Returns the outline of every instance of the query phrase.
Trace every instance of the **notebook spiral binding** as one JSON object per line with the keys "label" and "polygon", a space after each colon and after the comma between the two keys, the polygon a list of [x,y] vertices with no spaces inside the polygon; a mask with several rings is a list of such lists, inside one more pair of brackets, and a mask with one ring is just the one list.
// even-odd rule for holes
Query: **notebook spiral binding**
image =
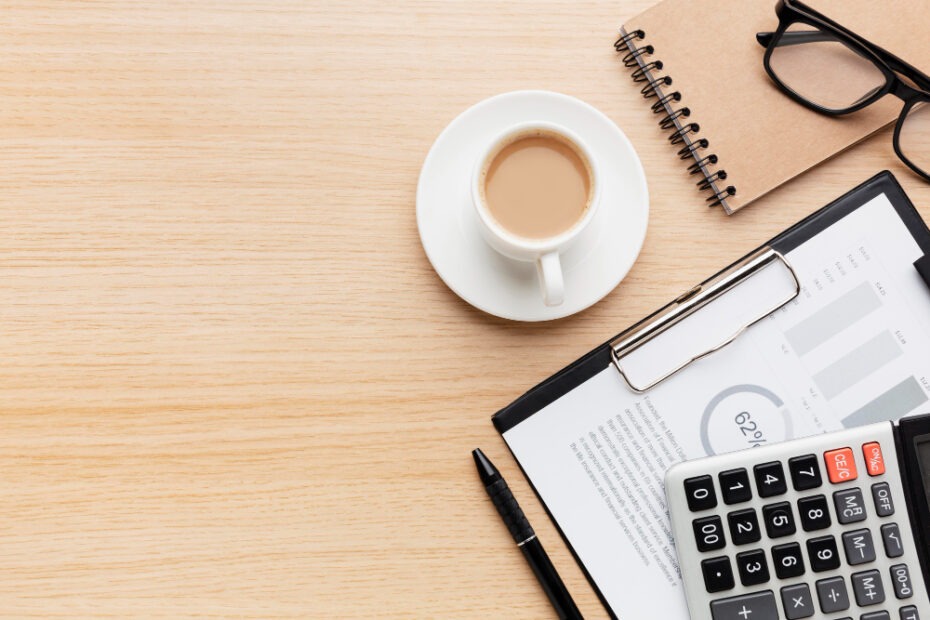
{"label": "notebook spiral binding", "polygon": [[644,83],[640,91],[645,99],[657,99],[651,105],[652,112],[661,116],[658,123],[660,128],[670,132],[668,139],[672,145],[681,145],[678,155],[681,160],[691,162],[687,169],[690,175],[701,175],[701,180],[696,183],[698,189],[709,193],[706,202],[711,206],[721,205],[729,213],[728,198],[737,194],[734,185],[724,185],[727,175],[726,170],[717,167],[718,159],[716,154],[706,152],[711,142],[705,137],[698,135],[701,129],[699,124],[690,120],[691,110],[685,106],[678,107],[682,101],[682,94],[669,88],[673,82],[671,76],[662,74],[663,62],[655,57],[655,47],[645,42],[646,33],[640,29],[629,32],[622,28],[614,46],[618,53],[624,53],[622,60],[624,66],[632,70],[632,78],[635,83]]}

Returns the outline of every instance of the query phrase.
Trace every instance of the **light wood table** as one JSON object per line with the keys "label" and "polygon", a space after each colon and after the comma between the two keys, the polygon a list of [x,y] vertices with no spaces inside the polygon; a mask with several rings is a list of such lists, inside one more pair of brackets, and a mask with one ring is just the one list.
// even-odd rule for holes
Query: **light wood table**
{"label": "light wood table", "polygon": [[[587,617],[606,615],[489,422],[491,413],[630,322],[880,169],[891,168],[929,218],[930,189],[896,162],[887,131],[803,177],[732,218],[705,208],[611,49],[616,27],[651,1],[393,2],[163,0],[149,3],[4,2],[4,34],[0,41],[0,248],[0,398],[0,615],[24,617],[249,617],[544,618],[552,611],[478,483],[468,451],[481,445],[507,477]],[[651,196],[650,230],[642,254],[626,280],[602,302],[575,317],[547,324],[517,324],[487,316],[459,300],[434,274],[419,244],[414,214],[417,173],[434,138],[460,111],[491,94],[522,88],[552,89],[578,96],[605,111],[630,137],[645,164]]]}

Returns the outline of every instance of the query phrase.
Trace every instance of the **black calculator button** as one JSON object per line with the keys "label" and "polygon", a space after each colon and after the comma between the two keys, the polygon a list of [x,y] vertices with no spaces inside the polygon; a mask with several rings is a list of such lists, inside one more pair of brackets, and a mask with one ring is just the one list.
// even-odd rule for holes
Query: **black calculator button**
{"label": "black calculator button", "polygon": [[884,611],[876,611],[867,613],[860,616],[860,620],[891,620],[890,612]]}
{"label": "black calculator button", "polygon": [[767,534],[769,538],[777,538],[791,535],[796,532],[796,527],[790,502],[782,502],[769,505],[763,507],[762,512]]}
{"label": "black calculator button", "polygon": [[815,612],[814,603],[811,594],[809,584],[803,583],[781,588],[781,594],[782,602],[787,620],[798,620],[813,616]]}
{"label": "black calculator button", "polygon": [[713,484],[713,478],[709,475],[690,478],[684,481],[684,486],[688,505],[690,510],[694,512],[710,509],[717,506],[717,500]]}
{"label": "black calculator button", "polygon": [[726,544],[721,518],[717,516],[698,518],[693,521],[693,528],[698,550],[704,552],[723,548]]}
{"label": "black calculator button", "polygon": [[810,454],[791,458],[788,462],[789,469],[795,491],[804,491],[820,487],[822,484],[822,480],[818,457],[814,454]]}
{"label": "black calculator button", "polygon": [[899,613],[900,613],[900,620],[920,620],[920,617],[917,608],[913,606],[909,606],[901,609]]}
{"label": "black calculator button", "polygon": [[746,510],[735,511],[728,514],[728,521],[731,539],[734,545],[743,545],[757,542],[762,538],[756,513],[754,509],[744,509]]}
{"label": "black calculator button", "polygon": [[825,536],[817,538],[811,539],[807,541],[808,556],[813,572],[822,572],[835,569],[840,566],[840,561],[836,541],[833,536]]}
{"label": "black calculator button", "polygon": [[890,485],[886,482],[883,482],[872,485],[871,489],[874,506],[879,517],[884,517],[893,515],[895,511],[891,493]]}
{"label": "black calculator button", "polygon": [[904,553],[900,530],[897,523],[890,523],[882,526],[881,530],[886,556],[890,558],[896,558],[902,556]]}
{"label": "black calculator button", "polygon": [[724,504],[729,505],[748,501],[753,497],[747,470],[742,468],[721,472],[718,477]]}
{"label": "black calculator button", "polygon": [[815,496],[807,497],[798,500],[798,510],[801,523],[803,530],[809,532],[828,528],[831,524],[831,520],[827,501],[825,495],[819,495]]}
{"label": "black calculator button", "polygon": [[853,531],[844,533],[842,537],[847,563],[851,565],[858,565],[873,562],[876,558],[875,550],[871,533],[868,529],[860,529]]}
{"label": "black calculator button", "polygon": [[753,586],[768,582],[770,578],[765,552],[761,549],[739,553],[736,557],[736,563],[742,585],[747,586]]}
{"label": "black calculator button", "polygon": [[885,594],[881,576],[878,570],[867,571],[853,574],[851,578],[857,604],[862,607],[881,604],[885,601]]}
{"label": "black calculator button", "polygon": [[846,524],[865,520],[867,517],[865,503],[861,489],[857,488],[853,488],[835,492],[833,496],[838,521],[842,524]]}
{"label": "black calculator button", "polygon": [[903,564],[898,564],[890,567],[891,578],[895,593],[897,599],[906,599],[912,597],[914,593],[913,586],[907,565]]}
{"label": "black calculator button", "polygon": [[701,565],[706,589],[708,593],[714,593],[732,589],[734,586],[734,577],[729,558],[725,556],[704,560]]}
{"label": "black calculator button", "polygon": [[759,496],[765,498],[784,494],[787,490],[784,470],[781,462],[774,461],[754,466],[754,475]]}
{"label": "black calculator button", "polygon": [[710,607],[713,620],[779,620],[779,614],[774,593],[770,589],[766,591],[732,597],[711,602]]}
{"label": "black calculator button", "polygon": [[800,545],[797,543],[786,543],[788,544],[779,545],[772,547],[772,557],[776,575],[780,579],[788,579],[803,575],[805,572],[803,557]]}
{"label": "black calculator button", "polygon": [[850,601],[846,584],[842,576],[820,580],[816,584],[821,611],[825,613],[829,613],[847,610],[850,606]]}

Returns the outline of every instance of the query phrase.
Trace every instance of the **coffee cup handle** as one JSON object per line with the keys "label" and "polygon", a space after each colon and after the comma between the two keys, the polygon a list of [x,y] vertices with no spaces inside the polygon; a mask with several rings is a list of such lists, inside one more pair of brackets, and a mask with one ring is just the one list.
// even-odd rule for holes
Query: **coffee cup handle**
{"label": "coffee cup handle", "polygon": [[564,283],[562,270],[558,252],[554,251],[543,255],[537,259],[537,270],[545,304],[548,306],[557,306],[562,304],[564,296]]}

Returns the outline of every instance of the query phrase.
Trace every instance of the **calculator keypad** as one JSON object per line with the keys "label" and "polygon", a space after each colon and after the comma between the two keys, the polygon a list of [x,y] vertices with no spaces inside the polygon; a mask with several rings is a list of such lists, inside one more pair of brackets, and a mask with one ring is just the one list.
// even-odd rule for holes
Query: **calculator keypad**
{"label": "calculator keypad", "polygon": [[[894,520],[897,477],[886,477],[889,466],[884,453],[894,458],[894,450],[878,441],[863,441],[773,459],[773,450],[767,450],[768,457],[753,463],[753,450],[746,450],[745,467],[734,467],[737,459],[728,459],[729,467],[684,479],[694,545],[702,554],[701,571],[712,620],[800,620],[826,614],[837,620],[920,620],[918,602],[927,600],[919,565],[902,538],[901,523],[908,524],[907,515]],[[688,568],[682,564],[683,577],[688,578]],[[892,472],[897,472],[897,462],[891,461]]]}

